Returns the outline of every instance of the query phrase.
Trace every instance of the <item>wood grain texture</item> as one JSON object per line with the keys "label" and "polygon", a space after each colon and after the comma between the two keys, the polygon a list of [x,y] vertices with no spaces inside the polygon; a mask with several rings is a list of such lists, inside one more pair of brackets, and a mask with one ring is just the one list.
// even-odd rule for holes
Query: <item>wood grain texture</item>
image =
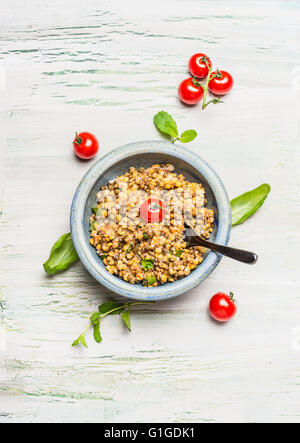
{"label": "wood grain texture", "polygon": [[[0,76],[6,76],[6,85],[0,83],[1,139],[0,227],[1,245],[0,268],[0,422],[82,421],[87,422],[150,421],[243,422],[300,422],[300,335],[299,224],[300,220],[299,91],[297,76],[300,55],[299,36],[300,3],[295,1],[203,1],[189,0],[140,2],[132,1],[30,0],[12,0],[0,3]],[[103,342],[97,346],[89,336],[89,350],[72,349],[70,345],[85,325],[87,317],[100,301],[114,297],[91,278],[79,262],[65,273],[49,278],[43,273],[42,264],[59,235],[69,230],[69,210],[75,187],[90,164],[75,160],[70,145],[75,130],[90,130],[100,136],[101,154],[131,141],[160,138],[152,123],[153,114],[162,108],[173,114],[181,129],[196,128],[200,135],[189,147],[202,155],[220,174],[231,197],[265,182],[271,183],[272,191],[264,206],[250,221],[233,229],[231,245],[256,251],[260,258],[256,266],[251,267],[225,259],[205,283],[182,297],[139,310],[132,318],[133,331],[129,334],[116,317],[107,319],[103,325]],[[209,54],[217,66],[228,69],[235,78],[235,87],[224,103],[202,110],[182,106],[176,97],[177,85],[185,77],[188,57],[199,50]],[[210,296],[219,290],[234,291],[239,302],[238,315],[231,323],[221,326],[209,320],[206,310]]]}

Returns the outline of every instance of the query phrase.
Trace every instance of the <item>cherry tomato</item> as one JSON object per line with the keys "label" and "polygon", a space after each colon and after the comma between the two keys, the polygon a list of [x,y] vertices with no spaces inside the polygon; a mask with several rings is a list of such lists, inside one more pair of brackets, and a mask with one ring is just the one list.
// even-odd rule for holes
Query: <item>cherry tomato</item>
{"label": "cherry tomato", "polygon": [[82,159],[90,159],[94,157],[97,153],[99,148],[99,143],[96,137],[92,134],[88,132],[82,132],[78,134],[76,133],[73,143],[74,150],[77,156]]}
{"label": "cherry tomato", "polygon": [[195,79],[191,78],[187,78],[181,82],[178,89],[178,93],[180,100],[186,104],[191,105],[197,104],[201,99],[203,95],[203,89],[201,85],[197,85],[197,81]]}
{"label": "cherry tomato", "polygon": [[219,292],[212,297],[210,301],[209,308],[210,315],[216,320],[220,322],[225,322],[231,319],[236,313],[237,309],[235,301],[232,293],[230,291],[230,295],[224,294],[226,293]]}
{"label": "cherry tomato", "polygon": [[210,60],[206,55],[201,53],[196,53],[198,54],[195,54],[190,58],[188,68],[189,66],[189,71],[193,77],[202,78],[207,77],[209,70],[205,62],[205,60],[210,68],[212,64]]}
{"label": "cherry tomato", "polygon": [[144,202],[143,203],[140,208],[140,216],[143,220],[144,222],[149,223],[158,223],[162,221],[166,214],[165,206],[161,200],[153,198],[150,198]]}
{"label": "cherry tomato", "polygon": [[232,88],[234,83],[232,77],[229,73],[225,71],[221,71],[217,70],[211,74],[211,76],[216,75],[216,77],[209,81],[208,86],[209,90],[214,94],[219,95],[224,95],[228,93]]}

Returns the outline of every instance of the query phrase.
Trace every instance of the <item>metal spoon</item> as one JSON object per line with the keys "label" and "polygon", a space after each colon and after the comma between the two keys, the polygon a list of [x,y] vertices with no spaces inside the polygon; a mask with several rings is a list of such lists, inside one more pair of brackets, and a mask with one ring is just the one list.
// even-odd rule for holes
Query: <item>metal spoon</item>
{"label": "metal spoon", "polygon": [[217,252],[223,255],[244,263],[251,264],[256,264],[258,257],[255,253],[243,250],[221,245],[215,244],[207,241],[198,236],[191,228],[186,225],[184,226],[191,231],[193,235],[190,236],[184,235],[184,240],[186,243],[186,248],[197,246],[201,246]]}

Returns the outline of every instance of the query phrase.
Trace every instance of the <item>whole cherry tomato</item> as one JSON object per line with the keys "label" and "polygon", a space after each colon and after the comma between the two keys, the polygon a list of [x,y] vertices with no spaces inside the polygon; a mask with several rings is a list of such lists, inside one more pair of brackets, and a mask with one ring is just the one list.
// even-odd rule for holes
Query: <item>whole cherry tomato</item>
{"label": "whole cherry tomato", "polygon": [[225,322],[231,319],[236,313],[237,309],[235,301],[232,293],[230,291],[230,295],[224,294],[226,293],[219,292],[212,297],[210,301],[209,308],[210,315],[216,320],[220,322]]}
{"label": "whole cherry tomato", "polygon": [[94,157],[97,153],[99,148],[99,143],[96,137],[92,134],[88,132],[82,132],[78,134],[76,133],[73,143],[74,150],[77,156],[82,159],[90,159]]}
{"label": "whole cherry tomato", "polygon": [[232,77],[229,73],[225,71],[220,71],[218,70],[212,73],[211,72],[211,76],[217,75],[213,79],[209,81],[208,86],[209,90],[214,94],[219,95],[224,95],[228,93],[232,88],[234,83]]}
{"label": "whole cherry tomato", "polygon": [[206,55],[201,53],[196,53],[198,54],[195,54],[190,58],[188,67],[190,72],[192,76],[199,78],[203,78],[207,76],[209,71],[208,66],[210,67],[212,66],[212,62],[210,60]]}
{"label": "whole cherry tomato", "polygon": [[166,210],[164,205],[162,201],[158,199],[152,198],[150,198],[144,202],[143,203],[140,208],[140,217],[142,218],[144,222],[149,223],[158,223],[162,221],[166,214]]}
{"label": "whole cherry tomato", "polygon": [[178,93],[180,100],[186,104],[191,105],[197,104],[201,99],[203,96],[203,89],[202,87],[195,79],[191,78],[187,78],[181,82],[178,89]]}

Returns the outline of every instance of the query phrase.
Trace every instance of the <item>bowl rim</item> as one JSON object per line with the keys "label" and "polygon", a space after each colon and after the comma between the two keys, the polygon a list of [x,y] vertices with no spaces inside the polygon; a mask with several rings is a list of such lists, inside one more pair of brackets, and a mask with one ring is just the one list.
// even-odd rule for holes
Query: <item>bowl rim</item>
{"label": "bowl rim", "polygon": [[83,176],[75,192],[71,206],[70,219],[71,232],[74,245],[81,262],[90,274],[100,283],[115,293],[131,299],[150,301],[169,299],[180,295],[194,288],[207,278],[220,262],[222,256],[216,252],[210,251],[204,261],[188,276],[174,282],[155,287],[145,287],[141,285],[133,285],[109,273],[104,267],[99,266],[99,259],[93,255],[90,244],[86,241],[83,220],[86,201],[92,188],[101,174],[114,164],[138,153],[161,153],[174,156],[189,163],[203,175],[209,184],[216,200],[219,216],[218,228],[215,242],[226,246],[230,238],[232,221],[230,204],[226,190],[219,176],[209,164],[196,153],[186,148],[167,141],[147,140],[130,143],[111,150],[93,164]]}

